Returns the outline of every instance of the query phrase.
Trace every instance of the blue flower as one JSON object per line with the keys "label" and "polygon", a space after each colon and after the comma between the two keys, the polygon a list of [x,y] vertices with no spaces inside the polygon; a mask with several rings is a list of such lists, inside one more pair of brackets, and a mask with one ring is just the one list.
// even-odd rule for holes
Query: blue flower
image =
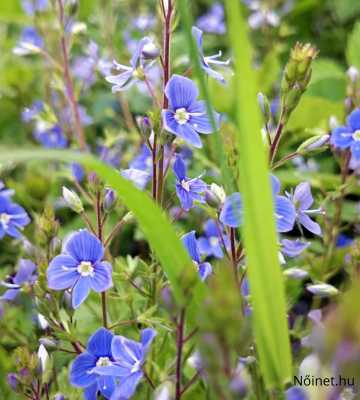
{"label": "blue flower", "polygon": [[144,143],[141,147],[139,154],[135,156],[132,160],[129,165],[130,168],[135,169],[146,171],[150,172],[150,168],[152,164],[152,155],[151,151],[147,145]]}
{"label": "blue flower", "polygon": [[229,239],[222,227],[217,225],[215,221],[209,218],[204,225],[204,230],[205,236],[201,236],[198,240],[198,247],[201,255],[213,256],[217,258],[222,258],[224,254],[222,248],[222,239],[223,239],[225,246],[229,248]]}
{"label": "blue flower", "polygon": [[78,182],[82,182],[85,176],[85,171],[81,164],[76,163],[72,163],[71,166],[71,172],[74,179]]}
{"label": "blue flower", "polygon": [[145,65],[142,58],[142,53],[144,48],[147,44],[152,43],[150,38],[146,37],[140,40],[130,61],[130,66],[127,66],[114,62],[115,69],[119,70],[123,70],[123,72],[119,74],[115,75],[110,75],[105,78],[108,82],[113,84],[112,91],[113,92],[123,91],[128,89],[135,83],[144,79],[149,68],[151,67],[152,63]]}
{"label": "blue flower", "polygon": [[360,160],[360,108],[356,108],[348,117],[346,126],[340,126],[333,129],[330,140],[330,143],[335,147],[341,149],[346,149],[350,148],[353,156],[356,160]]}
{"label": "blue flower", "polygon": [[337,248],[341,248],[349,246],[354,242],[354,239],[353,239],[345,234],[341,233],[340,233],[337,238],[336,241],[336,246]]}
{"label": "blue flower", "polygon": [[277,27],[280,23],[280,18],[278,14],[274,11],[269,8],[269,6],[263,4],[259,1],[255,0],[245,0],[245,1],[252,12],[248,19],[249,26],[253,29],[258,29],[261,27],[266,26]]}
{"label": "blue flower", "polygon": [[294,240],[285,239],[281,240],[281,252],[287,256],[290,257],[296,257],[300,255],[310,244],[309,242],[303,242],[298,239]]}
{"label": "blue flower", "polygon": [[[294,206],[290,200],[284,196],[279,195],[280,189],[280,182],[273,174],[271,177],[272,188],[275,205],[275,216],[277,227],[277,231],[281,233],[290,231],[294,228],[296,214]],[[241,195],[236,192],[226,198],[220,214],[220,221],[226,225],[234,228],[239,227],[242,223],[243,206],[242,203]]]}
{"label": "blue flower", "polygon": [[107,164],[115,168],[119,167],[121,155],[121,149],[119,144],[117,144],[111,147],[104,145],[99,145],[97,148],[97,152],[99,156],[99,158]]}
{"label": "blue flower", "polygon": [[11,201],[8,196],[0,195],[0,240],[6,235],[16,238],[20,238],[21,236],[20,230],[21,230],[30,222],[30,218],[24,209],[19,205]]}
{"label": "blue flower", "polygon": [[8,289],[0,298],[0,300],[8,301],[12,301],[16,299],[21,290],[21,286],[27,284],[33,285],[37,278],[36,270],[36,266],[31,260],[25,259],[21,259],[19,262],[19,266],[18,270],[14,276],[13,276],[9,282],[4,282],[0,283],[3,286],[7,287]]}
{"label": "blue flower", "polygon": [[44,42],[42,38],[34,27],[25,27],[22,31],[20,38],[17,44],[13,50],[13,53],[21,56],[30,54],[37,53],[43,48]]}
{"label": "blue flower", "polygon": [[303,182],[298,185],[295,189],[294,194],[289,196],[295,207],[296,211],[296,220],[308,230],[316,235],[321,235],[322,233],[320,225],[311,219],[309,215],[319,214],[323,212],[320,209],[312,210],[310,208],[314,201],[311,192],[311,188],[309,182]]}
{"label": "blue flower", "polygon": [[226,28],[224,20],[224,10],[222,4],[216,2],[207,13],[198,18],[197,23],[200,29],[208,33],[223,34],[226,32]]}
{"label": "blue flower", "polygon": [[42,101],[38,100],[35,100],[30,107],[26,107],[22,112],[21,116],[23,122],[27,123],[35,119],[44,109],[44,105]]}
{"label": "blue flower", "polygon": [[21,2],[23,10],[27,15],[32,16],[37,12],[41,12],[46,10],[48,7],[48,0],[22,0]]}
{"label": "blue flower", "polygon": [[133,183],[137,188],[141,190],[145,189],[151,175],[149,172],[133,168],[128,168],[130,169],[125,169],[121,171],[121,175],[125,178]]}
{"label": "blue flower", "polygon": [[198,245],[195,234],[195,231],[191,231],[183,236],[182,239],[183,243],[194,263],[197,268],[199,274],[202,281],[206,280],[206,279],[212,272],[212,267],[210,263],[206,262],[201,262]]}
{"label": "blue flower", "polygon": [[[214,130],[207,115],[205,103],[202,101],[197,101],[198,94],[198,90],[195,84],[190,79],[177,75],[173,75],[167,84],[165,90],[166,97],[169,101],[169,109],[163,110],[162,113],[163,123],[166,130],[181,138],[195,147],[201,148],[202,144],[198,133],[207,134],[211,134]],[[214,112],[217,127],[220,121],[219,114]]]}
{"label": "blue flower", "polygon": [[70,373],[70,382],[73,386],[85,389],[84,390],[84,398],[87,400],[96,400],[98,391],[108,400],[111,396],[115,387],[115,379],[111,376],[104,376],[100,375],[95,372],[97,367],[109,365],[113,362],[113,359],[111,349],[111,345],[113,338],[113,334],[108,330],[104,328],[100,328],[89,338],[86,351],[79,355],[74,361],[71,366]]}
{"label": "blue flower", "polygon": [[185,211],[189,211],[192,207],[194,201],[204,202],[204,198],[202,194],[204,193],[207,187],[206,183],[199,178],[189,179],[186,175],[186,167],[184,162],[180,156],[177,156],[174,164],[173,169],[177,179],[176,184],[176,192],[179,199],[182,207]]}
{"label": "blue flower", "polygon": [[9,197],[10,197],[14,194],[14,190],[10,189],[7,189],[3,181],[1,179],[0,181],[0,196]]}
{"label": "blue flower", "polygon": [[50,289],[57,290],[71,289],[72,297],[72,307],[77,308],[86,299],[91,289],[97,292],[104,292],[112,286],[112,266],[107,262],[103,261],[104,249],[99,239],[86,230],[80,230],[72,235],[65,243],[62,254],[55,257],[50,263],[47,272],[48,285]]}
{"label": "blue flower", "polygon": [[126,400],[133,396],[137,386],[144,374],[142,368],[144,363],[150,346],[156,335],[156,331],[150,328],[148,328],[141,331],[141,341],[139,342],[134,341],[122,336],[114,336],[111,345],[111,351],[114,362],[106,366],[97,366],[93,371],[104,377],[111,376],[119,379],[120,383],[116,387],[110,400]]}
{"label": "blue flower", "polygon": [[220,51],[216,55],[205,57],[203,51],[203,44],[202,40],[203,32],[199,29],[193,25],[192,30],[192,34],[195,38],[198,49],[200,60],[200,64],[205,73],[212,77],[224,85],[226,83],[225,79],[222,74],[218,72],[211,67],[211,64],[219,66],[228,66],[231,60],[223,61],[219,61],[218,58],[222,56],[222,52]]}
{"label": "blue flower", "polygon": [[53,125],[50,127],[44,127],[40,122],[37,127],[33,133],[34,138],[45,148],[66,148],[68,142],[62,130],[58,124]]}

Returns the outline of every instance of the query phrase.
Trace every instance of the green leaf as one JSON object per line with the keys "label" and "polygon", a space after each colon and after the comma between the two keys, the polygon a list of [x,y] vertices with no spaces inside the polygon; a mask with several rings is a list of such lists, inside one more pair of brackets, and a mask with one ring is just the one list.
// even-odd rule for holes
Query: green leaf
{"label": "green leaf", "polygon": [[355,17],[360,14],[360,2],[357,0],[332,0],[332,4],[331,5],[336,14],[338,18],[341,22],[346,22],[346,21]]}
{"label": "green leaf", "polygon": [[291,357],[284,288],[283,276],[279,265],[277,239],[275,227],[274,212],[267,161],[267,156],[261,136],[261,119],[259,107],[257,103],[257,82],[252,63],[252,51],[248,36],[247,25],[240,11],[240,2],[229,0],[225,0],[226,6],[229,36],[234,55],[235,71],[235,88],[237,95],[237,101],[235,110],[239,153],[239,168],[240,178],[239,185],[243,196],[244,208],[244,221],[243,234],[248,266],[248,272],[253,308],[253,317],[257,351],[259,355],[261,369],[265,383],[268,388],[280,387],[291,378]]}
{"label": "green leaf", "polygon": [[360,21],[358,21],[355,25],[352,32],[349,37],[347,45],[346,54],[347,61],[349,66],[354,66],[360,69]]}
{"label": "green leaf", "polygon": [[0,163],[19,162],[33,160],[75,162],[81,163],[91,170],[96,171],[97,175],[116,191],[120,200],[133,213],[149,242],[151,247],[157,256],[171,284],[175,297],[179,304],[184,304],[190,301],[189,290],[200,303],[205,286],[200,282],[197,273],[183,245],[179,239],[171,223],[165,214],[146,193],[140,191],[130,182],[122,177],[117,171],[92,156],[69,151],[45,150],[32,150],[0,149]]}

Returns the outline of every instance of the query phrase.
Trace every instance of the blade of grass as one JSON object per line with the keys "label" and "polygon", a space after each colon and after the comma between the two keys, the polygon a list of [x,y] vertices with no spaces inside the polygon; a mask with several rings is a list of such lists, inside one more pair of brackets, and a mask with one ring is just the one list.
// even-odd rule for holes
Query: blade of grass
{"label": "blade of grass", "polygon": [[165,213],[146,193],[139,190],[130,182],[122,177],[118,172],[91,155],[68,151],[30,149],[26,150],[0,149],[0,163],[12,162],[22,162],[31,160],[46,161],[79,162],[96,173],[104,182],[115,190],[120,200],[134,215],[149,242],[151,247],[157,256],[171,284],[175,298],[180,306],[188,304],[192,298],[188,295],[191,293],[196,304],[200,304],[204,293],[205,287],[200,280],[192,262]]}
{"label": "blade of grass", "polygon": [[239,1],[225,0],[230,43],[234,53],[235,75],[235,90],[237,94],[235,109],[235,122],[237,126],[237,138],[240,157],[239,162],[239,185],[243,197],[244,209],[244,219],[243,234],[248,266],[248,274],[254,313],[254,327],[256,342],[256,348],[259,355],[261,369],[267,388],[281,388],[285,382],[290,380],[291,372],[291,357],[283,279],[278,258],[278,249],[274,216],[274,208],[271,193],[266,151],[261,136],[261,120],[257,97],[256,77],[252,65],[252,51],[248,36],[247,25],[241,13]]}
{"label": "blade of grass", "polygon": [[227,159],[219,130],[216,125],[215,117],[211,105],[210,97],[208,88],[204,73],[201,67],[197,46],[191,31],[193,23],[191,13],[191,2],[184,0],[178,0],[177,3],[178,10],[182,20],[189,49],[190,61],[191,59],[194,71],[199,83],[201,92],[203,95],[206,103],[207,111],[214,133],[210,137],[210,154],[213,159],[220,167],[220,171],[225,188],[229,192],[234,191],[234,180],[230,169],[227,163]]}

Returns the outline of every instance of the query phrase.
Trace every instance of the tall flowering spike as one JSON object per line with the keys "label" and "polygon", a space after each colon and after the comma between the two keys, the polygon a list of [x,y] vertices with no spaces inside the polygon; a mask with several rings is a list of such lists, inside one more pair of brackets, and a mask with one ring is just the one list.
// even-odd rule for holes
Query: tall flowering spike
{"label": "tall flowering spike", "polygon": [[307,182],[301,182],[296,188],[291,198],[296,210],[296,218],[298,222],[308,230],[314,234],[321,236],[322,233],[320,225],[311,219],[310,215],[322,214],[322,210],[318,209],[311,210],[310,208],[314,201],[312,196],[310,184]]}
{"label": "tall flowering spike", "polygon": [[226,82],[224,76],[219,72],[213,69],[211,65],[220,66],[228,66],[231,60],[223,61],[217,60],[222,54],[220,50],[218,54],[208,57],[204,56],[203,47],[203,39],[202,41],[203,34],[202,30],[194,26],[192,29],[192,34],[195,39],[198,49],[199,56],[200,60],[200,64],[202,68],[206,74],[220,82],[220,83],[225,84]]}
{"label": "tall flowering spike", "polygon": [[152,42],[150,38],[145,37],[139,41],[130,62],[130,66],[126,66],[118,63],[114,61],[114,66],[118,71],[124,71],[119,74],[106,76],[106,80],[110,83],[113,84],[112,91],[113,92],[123,91],[128,89],[136,82],[144,80],[148,71],[152,64],[145,65],[143,58],[144,58],[143,51]]}
{"label": "tall flowering spike", "polygon": [[195,200],[203,203],[205,202],[203,194],[207,187],[206,183],[199,178],[200,177],[191,179],[186,176],[186,167],[183,159],[178,155],[174,164],[173,169],[177,179],[176,184],[176,192],[179,199],[181,203],[182,208],[186,211],[191,209]]}
{"label": "tall flowering spike", "polygon": [[348,117],[346,126],[340,126],[333,129],[331,135],[330,142],[334,147],[342,150],[347,149],[351,149],[352,156],[356,161],[360,161],[360,108],[356,108]]}
{"label": "tall flowering spike", "polygon": [[21,238],[21,230],[30,222],[30,218],[24,209],[19,205],[15,203],[10,200],[9,196],[0,195],[0,240],[6,235],[16,238]]}
{"label": "tall flowering spike", "polygon": [[149,348],[156,335],[156,331],[148,327],[141,332],[141,338],[140,342],[133,341],[123,336],[115,336],[112,341],[111,346],[113,360],[114,361],[106,365],[98,365],[94,370],[95,373],[105,377],[114,377],[119,380],[119,383],[116,387],[111,397],[111,400],[128,399],[132,397],[135,392],[137,386],[144,375],[143,368]]}
{"label": "tall flowering spike", "polygon": [[47,272],[48,285],[50,289],[57,290],[71,289],[72,297],[72,307],[77,308],[86,299],[91,289],[97,292],[104,292],[112,286],[112,267],[108,262],[103,261],[104,249],[97,237],[85,230],[80,230],[72,235],[65,244],[62,253],[54,258],[50,263]]}
{"label": "tall flowering spike", "polygon": [[96,400],[99,391],[106,399],[110,398],[115,388],[115,378],[111,376],[103,376],[96,373],[95,371],[97,367],[111,365],[114,361],[111,350],[111,345],[113,338],[113,334],[108,330],[104,328],[99,328],[89,339],[86,351],[77,357],[72,364],[70,370],[70,382],[73,386],[84,389],[84,398],[87,400]]}
{"label": "tall flowering spike", "polygon": [[[198,89],[192,80],[178,75],[173,75],[167,84],[165,91],[166,96],[169,101],[169,108],[162,111],[162,117],[164,126],[166,130],[181,138],[195,147],[199,148],[203,147],[198,133],[207,134],[211,134],[213,129],[207,114],[205,102],[197,100],[198,94]],[[217,127],[220,123],[220,118],[219,114],[214,112]]]}
{"label": "tall flowering spike", "polygon": [[195,231],[191,231],[182,237],[182,241],[185,247],[193,261],[198,270],[201,280],[204,281],[212,272],[212,267],[210,263],[206,262],[201,262],[199,250],[198,245],[195,234]]}

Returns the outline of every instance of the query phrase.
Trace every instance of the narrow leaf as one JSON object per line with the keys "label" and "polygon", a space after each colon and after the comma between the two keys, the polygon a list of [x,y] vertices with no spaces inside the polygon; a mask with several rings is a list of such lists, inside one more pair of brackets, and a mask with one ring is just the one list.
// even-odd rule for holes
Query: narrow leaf
{"label": "narrow leaf", "polygon": [[226,6],[230,44],[234,53],[235,75],[234,83],[237,96],[235,108],[235,116],[237,127],[237,138],[240,157],[239,162],[240,186],[244,204],[244,221],[243,234],[248,266],[248,274],[254,311],[254,327],[257,351],[259,355],[261,369],[267,388],[281,387],[285,381],[290,380],[291,372],[291,356],[287,320],[283,278],[278,259],[278,248],[275,227],[274,210],[270,186],[269,172],[267,164],[267,156],[261,135],[261,120],[257,97],[256,77],[252,63],[252,50],[248,37],[247,26],[241,13],[239,1],[225,0]]}

